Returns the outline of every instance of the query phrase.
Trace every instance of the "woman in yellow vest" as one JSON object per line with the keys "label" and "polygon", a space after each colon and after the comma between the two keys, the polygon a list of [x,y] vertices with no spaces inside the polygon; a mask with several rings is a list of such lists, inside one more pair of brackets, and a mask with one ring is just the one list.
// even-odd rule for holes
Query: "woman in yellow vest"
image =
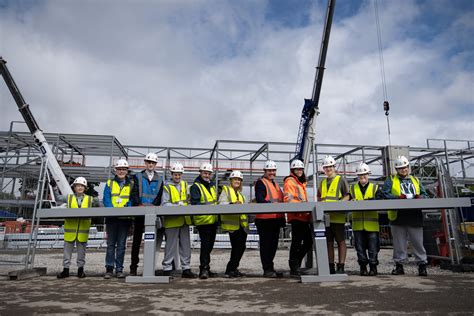
{"label": "woman in yellow vest", "polygon": [[[74,244],[77,248],[77,266],[78,268],[77,277],[82,278],[86,277],[84,270],[87,244],[91,222],[91,218],[66,218],[64,224],[64,246],[63,271],[57,275],[57,278],[65,278],[69,277],[69,272]],[[57,202],[66,202],[68,208],[85,208],[98,207],[99,203],[98,199],[88,195],[85,192],[87,185],[87,180],[82,177],[77,177],[72,184],[74,193],[66,196],[60,194],[55,182],[52,179],[51,184],[54,190],[54,194]]]}
{"label": "woman in yellow vest", "polygon": [[[225,276],[229,278],[242,277],[245,275],[238,270],[239,264],[246,248],[246,244],[248,224],[247,215],[245,214],[230,214],[228,215],[221,215],[221,227],[223,231],[228,231],[232,249],[230,259],[226,267]],[[230,186],[226,185],[223,186],[221,194],[219,198],[219,204],[242,204],[246,203],[246,198],[241,194],[243,177],[241,172],[237,170],[233,170],[229,178],[230,182]]]}
{"label": "woman in yellow vest", "polygon": [[[379,230],[379,219],[377,211],[361,211],[357,212],[352,212],[352,231],[353,231],[355,247],[360,268],[360,276],[366,276],[368,275],[373,276],[377,275],[378,255],[380,249]],[[378,185],[369,182],[369,174],[372,172],[367,164],[362,163],[357,167],[356,172],[359,182],[352,184],[350,191],[352,200],[372,200],[376,199],[376,194],[380,199],[380,194],[378,189]],[[367,271],[367,265],[370,265],[370,271]]]}

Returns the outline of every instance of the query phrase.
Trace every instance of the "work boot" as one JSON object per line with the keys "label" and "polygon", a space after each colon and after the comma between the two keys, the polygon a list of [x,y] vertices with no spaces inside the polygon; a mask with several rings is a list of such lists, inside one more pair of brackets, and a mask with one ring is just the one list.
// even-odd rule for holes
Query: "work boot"
{"label": "work boot", "polygon": [[330,274],[335,274],[336,272],[335,268],[335,264],[333,263],[329,263],[329,268]]}
{"label": "work boot", "polygon": [[368,276],[369,274],[367,270],[367,266],[365,265],[360,265],[360,276]]}
{"label": "work boot", "polygon": [[394,275],[404,275],[405,273],[404,274],[404,269],[402,264],[397,263],[395,267],[392,271],[391,274]]}
{"label": "work boot", "polygon": [[168,271],[163,271],[162,274],[162,276],[167,276],[171,277],[172,274],[172,270],[166,270]]}
{"label": "work boot", "polygon": [[418,266],[418,275],[421,276],[427,276],[427,265],[423,263]]}
{"label": "work boot", "polygon": [[104,279],[111,279],[113,276],[113,267],[107,267],[106,269],[106,273],[104,275]]}
{"label": "work boot", "polygon": [[275,270],[266,270],[268,271],[264,271],[263,277],[268,278],[281,278],[283,277],[283,273],[274,271]]}
{"label": "work boot", "polygon": [[130,276],[137,276],[137,267],[130,267]]}
{"label": "work boot", "polygon": [[301,275],[300,266],[300,262],[297,260],[289,260],[290,274],[291,277],[300,277]]}
{"label": "work boot", "polygon": [[116,273],[117,278],[122,279],[126,277],[126,274],[122,271]]}
{"label": "work boot", "polygon": [[337,266],[336,274],[345,274],[344,265],[344,263],[338,263]]}
{"label": "work boot", "polygon": [[188,278],[192,279],[197,277],[197,275],[193,273],[190,269],[187,269],[183,270],[182,274],[182,278]]}
{"label": "work boot", "polygon": [[57,274],[57,278],[60,279],[69,277],[69,268],[63,268],[63,271],[61,273]]}
{"label": "work boot", "polygon": [[238,270],[237,268],[235,271],[234,271],[238,278],[239,277],[245,277],[246,275]]}
{"label": "work boot", "polygon": [[210,278],[214,278],[218,277],[218,274],[213,272],[210,270],[208,270],[209,279]]}
{"label": "work boot", "polygon": [[84,269],[83,267],[79,267],[77,273],[77,277],[80,278],[85,278],[86,276],[85,272],[84,274]]}
{"label": "work boot", "polygon": [[199,279],[208,279],[209,277],[209,270],[205,269],[202,269],[199,274]]}
{"label": "work boot", "polygon": [[378,274],[377,270],[377,266],[373,264],[370,264],[370,270],[368,275],[371,276],[376,276]]}
{"label": "work boot", "polygon": [[238,276],[237,272],[235,271],[226,271],[224,276],[227,278],[237,278]]}

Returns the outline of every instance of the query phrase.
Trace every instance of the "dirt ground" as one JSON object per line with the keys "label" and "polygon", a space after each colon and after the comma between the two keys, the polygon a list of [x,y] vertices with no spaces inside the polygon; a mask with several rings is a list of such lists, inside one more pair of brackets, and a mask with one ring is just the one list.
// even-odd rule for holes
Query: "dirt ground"
{"label": "dirt ground", "polygon": [[[434,267],[429,268],[429,276],[425,278],[416,276],[416,266],[407,265],[405,276],[391,276],[390,250],[382,250],[380,258],[380,275],[376,277],[362,277],[357,275],[354,251],[349,251],[347,266],[349,281],[338,282],[303,284],[287,275],[282,279],[263,279],[261,275],[257,250],[248,250],[242,260],[241,271],[249,275],[239,279],[225,279],[222,273],[229,255],[228,250],[214,250],[213,255],[213,270],[220,273],[220,277],[206,280],[181,279],[178,272],[169,284],[130,284],[118,279],[104,280],[102,276],[104,251],[92,251],[88,253],[86,269],[89,277],[82,279],[73,276],[65,280],[59,280],[54,276],[61,268],[61,251],[42,251],[36,258],[37,266],[48,266],[48,276],[21,281],[0,280],[2,295],[0,299],[0,315],[28,315],[55,314],[68,315],[91,314],[150,314],[173,315],[238,314],[300,314],[395,314],[472,315],[474,311],[474,274],[457,274]],[[276,268],[287,272],[287,250],[279,250],[276,259]],[[198,249],[193,254],[192,266],[196,271],[198,256]],[[77,271],[72,266],[71,273]]]}

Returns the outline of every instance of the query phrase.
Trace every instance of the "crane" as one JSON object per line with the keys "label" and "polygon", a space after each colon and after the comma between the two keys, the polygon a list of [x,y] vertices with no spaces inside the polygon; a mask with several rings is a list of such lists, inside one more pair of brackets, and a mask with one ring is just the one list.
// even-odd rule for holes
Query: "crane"
{"label": "crane", "polygon": [[51,178],[55,180],[59,189],[63,195],[73,194],[72,190],[67,179],[59,165],[48,143],[47,142],[43,133],[30,110],[29,106],[25,101],[6,65],[7,62],[0,56],[0,71],[3,78],[15,101],[22,116],[36,143],[39,147],[40,152],[46,157],[48,171]]}

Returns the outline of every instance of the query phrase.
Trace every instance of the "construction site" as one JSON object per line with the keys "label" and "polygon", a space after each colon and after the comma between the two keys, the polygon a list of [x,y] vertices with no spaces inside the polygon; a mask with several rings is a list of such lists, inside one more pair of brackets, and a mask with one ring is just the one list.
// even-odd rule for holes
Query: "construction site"
{"label": "construction site", "polygon": [[[395,145],[390,141],[389,103],[386,99],[383,104],[388,127],[388,145],[319,143],[316,123],[319,113],[319,104],[335,2],[329,0],[311,99],[305,99],[295,143],[260,140],[218,139],[201,147],[176,147],[164,141],[156,146],[123,143],[117,135],[53,133],[42,130],[33,113],[41,111],[31,99],[31,109],[13,78],[15,66],[0,57],[1,74],[13,98],[1,107],[19,107],[18,120],[9,122],[9,129],[0,131],[0,284],[4,294],[0,300],[0,315],[59,314],[153,314],[188,315],[223,314],[407,314],[472,315],[474,306],[474,140],[470,134],[463,139],[428,138],[425,146]],[[232,247],[230,237],[224,229],[218,228],[212,257],[212,269],[217,275],[206,280],[181,278],[183,267],[174,260],[172,275],[167,275],[162,267],[166,239],[158,236],[157,218],[169,215],[200,215],[204,209],[213,214],[237,214],[237,205],[210,205],[122,207],[104,208],[104,189],[115,176],[118,161],[127,160],[129,176],[147,169],[144,158],[152,152],[156,156],[156,172],[164,182],[172,180],[171,166],[179,162],[183,167],[182,179],[191,185],[201,173],[203,164],[212,164],[212,186],[220,193],[236,169],[242,173],[242,193],[250,203],[245,205],[249,219],[246,249],[239,268],[246,277],[228,278],[226,266]],[[429,198],[408,200],[349,201],[330,203],[318,201],[318,188],[326,177],[323,165],[326,157],[334,157],[336,170],[349,184],[358,183],[358,166],[365,163],[370,169],[370,182],[382,187],[385,180],[398,173],[395,160],[407,156],[411,175],[417,178],[426,190]],[[325,230],[330,212],[351,213],[358,211],[378,211],[380,245],[378,274],[372,278],[360,275],[352,221],[344,223],[344,238],[348,248],[344,275],[329,273]],[[301,267],[301,276],[296,278],[288,270],[288,256],[293,235],[290,223],[281,229],[275,259],[275,269],[283,272],[282,278],[263,278],[259,252],[261,240],[255,222],[255,215],[269,213],[312,212],[313,247],[306,255]],[[144,216],[144,230],[140,248],[140,261],[136,276],[128,273],[133,236],[133,227],[128,232],[125,257],[126,277],[104,280],[104,260],[107,248],[106,217]],[[423,210],[423,244],[428,258],[427,277],[419,277],[412,246],[408,244],[409,261],[405,266],[405,275],[393,275],[394,246],[388,210]],[[304,162],[308,198],[306,203],[276,203],[260,204],[256,202],[256,184],[262,177],[267,161],[273,161],[279,167],[274,181],[282,185],[290,172],[290,164],[296,160]],[[72,275],[67,280],[57,277],[63,268],[63,253],[65,233],[64,218],[92,218],[87,245],[86,279]],[[54,186],[64,195],[73,195],[71,184],[80,177],[87,179],[86,194],[101,201],[99,208],[70,209],[56,200]],[[191,250],[191,270],[200,271],[201,239],[195,224],[189,227]],[[76,270],[75,251],[71,271]]]}

